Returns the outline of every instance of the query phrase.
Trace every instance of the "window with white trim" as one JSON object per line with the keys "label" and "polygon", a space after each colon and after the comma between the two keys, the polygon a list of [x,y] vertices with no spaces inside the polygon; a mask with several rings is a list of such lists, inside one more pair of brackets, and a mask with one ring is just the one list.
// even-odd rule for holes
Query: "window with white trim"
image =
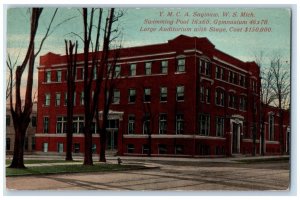
{"label": "window with white trim", "polygon": [[207,61],[200,59],[200,73],[210,77],[211,75],[211,63]]}
{"label": "window with white trim", "polygon": [[67,118],[65,117],[59,116],[61,117],[57,117],[56,126],[56,133],[59,134],[66,133],[67,131]]}
{"label": "window with white trim", "polygon": [[149,88],[144,88],[144,102],[151,102],[151,89]]}
{"label": "window with white trim", "polygon": [[50,83],[51,81],[51,71],[46,71],[45,74],[45,81],[46,83]]}
{"label": "window with white trim", "polygon": [[115,68],[114,77],[120,77],[121,75],[121,69],[120,65],[116,65]]}
{"label": "window with white trim", "polygon": [[175,154],[178,155],[182,155],[184,151],[183,152],[184,146],[182,145],[177,145],[179,144],[175,145]]}
{"label": "window with white trim", "polygon": [[182,114],[176,114],[176,134],[183,134],[184,132],[184,115]]}
{"label": "window with white trim", "polygon": [[224,106],[225,102],[225,92],[221,89],[217,88],[215,94],[215,101],[216,105],[220,106]]}
{"label": "window with white trim", "polygon": [[145,75],[151,75],[152,62],[151,64],[151,62],[147,62],[146,64],[145,62]]}
{"label": "window with white trim", "polygon": [[135,115],[129,115],[128,118],[128,134],[134,134],[135,132]]}
{"label": "window with white trim", "polygon": [[57,82],[61,82],[62,80],[62,71],[61,70],[57,70],[56,73],[56,80]]}
{"label": "window with white trim", "polygon": [[199,121],[199,131],[200,135],[204,135],[208,136],[210,132],[210,116],[207,114],[200,114]]}
{"label": "window with white trim", "polygon": [[150,134],[150,117],[149,113],[146,113],[144,117],[143,118],[143,134]]}
{"label": "window with white trim", "polygon": [[247,102],[246,97],[247,96],[240,96],[240,110],[245,111],[246,111]]}
{"label": "window with white trim", "polygon": [[136,74],[136,64],[131,64],[130,67],[130,71],[129,76],[135,76]]}
{"label": "window with white trim", "polygon": [[168,72],[168,61],[161,61],[161,73],[163,74],[167,74]]}
{"label": "window with white trim", "polygon": [[150,148],[149,150],[149,145],[147,144],[143,144],[142,149],[142,154],[149,154]]}
{"label": "window with white trim", "polygon": [[175,71],[180,72],[184,72],[185,70],[185,58],[181,58],[177,59],[177,70]]}
{"label": "window with white trim", "polygon": [[120,102],[120,90],[115,89],[113,92],[113,102],[111,103],[115,104],[119,104]]}
{"label": "window with white trim", "polygon": [[228,107],[231,108],[237,109],[237,96],[233,93],[229,93],[228,98]]}
{"label": "window with white trim", "polygon": [[84,131],[84,117],[82,116],[76,116],[74,117],[73,118],[73,133],[83,133]]}
{"label": "window with white trim", "polygon": [[167,152],[167,145],[163,144],[158,144],[158,153],[161,154],[166,154]]}
{"label": "window with white trim", "polygon": [[176,89],[176,101],[184,101],[184,86],[177,86]]}
{"label": "window with white trim", "polygon": [[163,113],[161,115],[160,113],[159,120],[159,134],[166,134],[167,132],[167,114]]}
{"label": "window with white trim", "polygon": [[84,105],[84,91],[82,91],[80,97],[80,105]]}
{"label": "window with white trim", "polygon": [[160,87],[160,101],[162,102],[166,102],[167,100],[167,87]]}
{"label": "window with white trim", "polygon": [[55,101],[55,105],[58,106],[60,106],[61,102],[61,93],[56,93]]}
{"label": "window with white trim", "polygon": [[223,137],[224,135],[224,118],[222,117],[216,117],[216,123],[215,121],[216,125],[216,136],[218,136]]}
{"label": "window with white trim", "polygon": [[136,99],[136,90],[134,89],[129,89],[129,95],[128,102],[131,103],[135,103]]}
{"label": "window with white trim", "polygon": [[127,153],[134,153],[135,148],[134,144],[128,144],[127,147]]}
{"label": "window with white trim", "polygon": [[43,124],[43,132],[45,133],[49,133],[49,117],[44,117]]}
{"label": "window with white trim", "polygon": [[50,106],[50,102],[51,98],[50,93],[46,93],[45,96],[45,106]]}

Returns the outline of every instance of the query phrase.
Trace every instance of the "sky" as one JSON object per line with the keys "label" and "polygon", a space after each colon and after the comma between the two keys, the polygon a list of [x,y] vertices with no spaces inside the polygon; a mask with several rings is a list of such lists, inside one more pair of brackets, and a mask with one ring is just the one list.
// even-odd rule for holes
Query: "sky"
{"label": "sky", "polygon": [[[265,55],[272,56],[273,52],[280,52],[288,63],[290,63],[291,27],[291,11],[287,8],[272,8],[222,7],[214,8],[205,7],[165,8],[167,7],[145,8],[120,8],[124,14],[115,25],[121,33],[120,42],[123,47],[143,45],[158,43],[163,43],[181,34],[199,37],[206,37],[214,44],[216,48],[237,58],[243,61],[254,61],[254,55],[261,51],[265,52]],[[40,54],[41,56],[49,52],[61,54],[65,54],[64,39],[78,40],[80,45],[78,51],[82,52],[82,47],[80,38],[75,35],[83,35],[82,27],[81,8],[76,8],[60,7],[55,18],[51,35],[47,39]],[[6,53],[10,55],[14,62],[19,55],[18,64],[25,54],[29,38],[29,20],[30,14],[27,8],[17,7],[19,8],[9,8],[7,12],[7,30],[6,41],[7,49]],[[37,45],[45,33],[47,26],[54,12],[54,8],[45,8],[42,14],[37,35]],[[37,74],[35,70],[34,83],[36,89],[37,84]],[[39,59],[36,59],[36,66],[39,66]],[[243,20],[245,24],[235,24]],[[164,31],[160,29],[166,29],[170,31]],[[169,30],[174,27],[177,30]]]}

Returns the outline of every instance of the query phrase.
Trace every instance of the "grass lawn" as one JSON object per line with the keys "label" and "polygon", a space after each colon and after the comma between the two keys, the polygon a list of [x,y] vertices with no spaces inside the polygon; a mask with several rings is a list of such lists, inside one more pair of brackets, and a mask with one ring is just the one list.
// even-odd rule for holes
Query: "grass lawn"
{"label": "grass lawn", "polygon": [[97,163],[92,166],[84,166],[80,164],[68,165],[61,165],[43,166],[29,167],[25,169],[18,169],[6,168],[6,176],[17,176],[36,175],[54,174],[65,173],[75,173],[96,172],[100,172],[119,171],[128,170],[141,169],[145,168],[144,166],[132,165],[121,165],[113,164]]}
{"label": "grass lawn", "polygon": [[[64,163],[69,162],[67,163],[72,162],[83,162],[81,161],[73,161],[57,160],[24,160],[24,164],[26,165],[27,164],[32,164],[47,163]],[[9,165],[10,164],[12,160],[10,160],[6,159],[6,165]]]}

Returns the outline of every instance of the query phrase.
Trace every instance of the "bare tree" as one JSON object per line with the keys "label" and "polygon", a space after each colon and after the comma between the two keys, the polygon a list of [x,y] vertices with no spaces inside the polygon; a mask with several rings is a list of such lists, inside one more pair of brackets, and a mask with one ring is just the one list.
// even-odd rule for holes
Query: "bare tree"
{"label": "bare tree", "polygon": [[8,54],[8,57],[6,63],[8,71],[7,83],[6,88],[6,100],[8,100],[8,99],[12,93],[12,91],[15,85],[14,77],[13,74],[15,70],[18,60],[18,57],[14,63],[12,63],[10,54]]}
{"label": "bare tree", "polygon": [[[32,110],[32,94],[33,80],[34,66],[35,60],[39,53],[46,39],[49,35],[49,32],[55,16],[57,12],[56,8],[52,17],[46,32],[39,45],[37,51],[35,51],[36,34],[38,29],[39,21],[43,8],[32,8],[31,12],[30,29],[30,37],[28,47],[24,59],[21,64],[16,67],[15,76],[15,102],[13,105],[13,95],[10,96],[10,108],[12,115],[13,123],[15,131],[15,135],[14,148],[13,159],[10,168],[25,168],[24,163],[24,147],[25,137],[26,131],[30,122],[30,117]],[[25,102],[22,106],[21,95],[21,83],[23,74],[26,68],[28,68],[27,80],[26,81]],[[11,94],[12,94],[12,81],[10,84],[10,90]]]}
{"label": "bare tree", "polygon": [[74,100],[75,84],[75,80],[77,61],[77,53],[78,43],[73,43],[69,40],[69,46],[67,41],[65,39],[65,43],[66,51],[68,68],[67,71],[67,141],[66,156],[65,160],[73,160],[72,156],[73,132],[73,116]]}
{"label": "bare tree", "polygon": [[280,151],[282,155],[284,152],[283,124],[284,116],[284,109],[288,107],[289,106],[290,96],[290,76],[288,72],[287,61],[283,61],[283,57],[279,54],[278,55],[274,57],[271,61],[271,71],[274,77],[274,81],[271,87],[273,93],[275,98],[273,102],[278,109],[279,111],[279,129]]}
{"label": "bare tree", "polygon": [[[103,10],[101,7],[97,16],[95,15],[96,9],[93,8],[89,10],[87,8],[83,8],[83,23],[84,35],[83,39],[84,45],[84,101],[85,119],[84,132],[85,138],[84,161],[83,165],[93,165],[92,154],[92,136],[90,127],[91,127],[96,112],[99,112],[95,109],[99,108],[99,96],[101,92],[101,85],[103,81],[105,71],[108,67],[109,59],[110,44],[112,40],[116,39],[116,37],[111,37],[112,32],[117,32],[117,30],[112,28],[113,23],[116,22],[121,15],[115,15],[114,8],[109,9],[104,24],[102,51],[103,52],[99,53],[100,45],[100,33],[102,29],[101,27],[102,23]],[[96,32],[95,42],[93,44],[92,37],[92,33],[95,26],[93,22],[94,22],[94,17],[97,17]],[[96,83],[93,89],[93,77],[94,69],[96,72]],[[89,65],[91,62],[91,70],[89,70]],[[105,133],[100,133],[101,135]]]}

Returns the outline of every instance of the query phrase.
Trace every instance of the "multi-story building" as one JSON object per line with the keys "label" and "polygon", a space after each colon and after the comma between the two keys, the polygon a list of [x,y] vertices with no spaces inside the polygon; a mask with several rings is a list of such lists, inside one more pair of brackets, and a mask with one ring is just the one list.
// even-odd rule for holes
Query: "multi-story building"
{"label": "multi-story building", "polygon": [[[31,152],[35,151],[35,135],[37,123],[37,103],[35,102],[34,101],[33,105],[31,117],[31,121],[29,124],[25,137],[25,145],[24,147],[25,153],[33,153]],[[6,105],[6,152],[7,154],[11,154],[12,153],[14,149],[15,131],[14,129],[12,116],[10,110],[10,105]]]}
{"label": "multi-story building", "polygon": [[[254,148],[258,154],[264,150],[268,151],[268,145],[272,145],[273,152],[278,152],[279,144],[270,137],[266,137],[265,148],[261,143],[259,120],[260,116],[259,107],[260,103],[260,71],[255,62],[244,62],[219,50],[206,38],[190,37],[181,35],[165,43],[121,49],[120,56],[117,61],[116,72],[119,76],[117,85],[113,93],[113,100],[109,114],[107,148],[112,149],[117,149],[120,155],[157,155],[202,156],[242,154],[252,153]],[[67,69],[67,56],[49,53],[40,57],[40,65],[38,69],[38,115],[36,139],[36,147],[37,151],[64,153],[66,146],[66,116],[67,110],[66,103],[67,83],[66,79]],[[73,136],[74,153],[83,152],[84,144],[83,125],[84,127],[83,56],[79,55],[78,65],[76,73],[76,89],[74,101]],[[99,134],[93,134],[93,150],[99,154]],[[269,128],[274,135],[279,134],[275,128]],[[99,110],[100,115],[103,110]]]}

